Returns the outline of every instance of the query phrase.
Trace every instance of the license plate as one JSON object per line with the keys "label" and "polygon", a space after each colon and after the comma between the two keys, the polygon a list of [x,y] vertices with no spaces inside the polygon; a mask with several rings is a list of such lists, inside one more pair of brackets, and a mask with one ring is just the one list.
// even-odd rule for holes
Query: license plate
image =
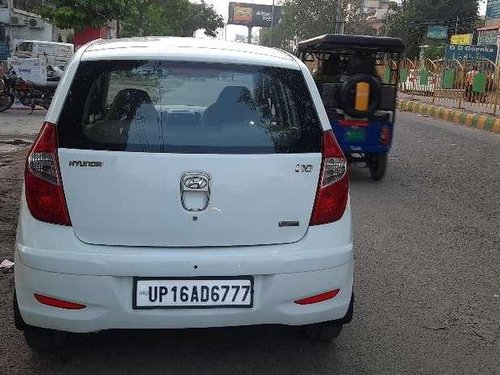
{"label": "license plate", "polygon": [[347,140],[352,141],[364,141],[365,139],[365,130],[363,129],[348,129],[346,132],[346,136]]}
{"label": "license plate", "polygon": [[178,308],[251,308],[253,305],[253,277],[237,277],[235,278],[134,278],[133,303],[133,309]]}

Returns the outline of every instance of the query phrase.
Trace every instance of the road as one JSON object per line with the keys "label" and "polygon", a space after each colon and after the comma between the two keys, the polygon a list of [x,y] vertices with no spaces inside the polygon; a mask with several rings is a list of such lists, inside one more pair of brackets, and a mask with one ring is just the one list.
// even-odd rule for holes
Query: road
{"label": "road", "polygon": [[[34,355],[27,349],[20,333],[13,328],[10,299],[13,286],[13,274],[0,274],[0,373],[95,374],[105,373],[262,374],[499,374],[500,367],[500,136],[402,112],[398,118],[396,138],[387,178],[380,183],[369,180],[366,169],[352,168],[352,200],[355,228],[356,265],[355,286],[356,299],[354,319],[334,344],[308,342],[292,330],[276,327],[263,327],[155,332],[108,332],[74,338],[63,353],[56,355]],[[22,167],[21,152],[0,154],[0,174],[2,182],[0,186],[0,258],[11,257]],[[24,127],[34,129],[40,125],[34,119]],[[9,137],[1,131],[5,115],[0,113],[0,136]]]}

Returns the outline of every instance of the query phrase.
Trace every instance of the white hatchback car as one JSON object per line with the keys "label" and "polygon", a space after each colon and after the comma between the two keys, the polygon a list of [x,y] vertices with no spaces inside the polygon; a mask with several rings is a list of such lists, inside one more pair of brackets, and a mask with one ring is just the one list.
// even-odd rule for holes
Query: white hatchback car
{"label": "white hatchback car", "polygon": [[300,60],[283,51],[256,46],[186,38],[145,38],[93,42],[79,49],[68,66],[40,132],[27,158],[15,253],[15,316],[17,328],[23,329],[28,346],[41,351],[59,346],[68,332],[93,332],[109,329],[149,329],[215,327],[271,324],[303,326],[310,336],[321,339],[335,338],[352,316],[353,294],[353,251],[347,162],[335,139],[313,78]]}

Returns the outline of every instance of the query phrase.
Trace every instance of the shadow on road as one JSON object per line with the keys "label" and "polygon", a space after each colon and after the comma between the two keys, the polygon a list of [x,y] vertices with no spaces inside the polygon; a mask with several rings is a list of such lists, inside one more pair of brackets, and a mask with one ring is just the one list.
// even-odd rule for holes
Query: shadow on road
{"label": "shadow on road", "polygon": [[91,369],[99,369],[98,373],[128,373],[147,368],[147,373],[231,373],[329,373],[334,367],[332,360],[336,351],[336,343],[323,343],[309,341],[303,337],[298,329],[276,326],[256,326],[231,328],[150,331],[144,330],[106,331],[98,334],[80,335],[73,335],[67,345],[61,353],[52,356],[33,354],[34,361],[40,372],[50,369],[55,373],[71,368],[71,373],[90,373]]}

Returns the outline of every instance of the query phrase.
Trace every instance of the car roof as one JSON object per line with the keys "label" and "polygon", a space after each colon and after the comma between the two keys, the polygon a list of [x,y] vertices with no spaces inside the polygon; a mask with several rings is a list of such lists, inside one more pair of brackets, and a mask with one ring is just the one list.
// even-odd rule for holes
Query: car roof
{"label": "car roof", "polygon": [[73,47],[73,44],[69,43],[57,42],[48,41],[38,40],[22,40],[18,43],[26,43],[24,42],[31,43],[45,44],[54,45],[60,45],[69,46]]}
{"label": "car roof", "polygon": [[292,55],[277,49],[242,43],[227,42],[218,40],[177,37],[144,37],[142,38],[133,38],[98,40],[87,46],[81,58],[82,61],[110,60],[144,60],[151,59],[227,63],[270,66],[299,70],[300,66]]}
{"label": "car roof", "polygon": [[327,50],[325,51],[341,48],[351,49],[370,50],[385,52],[403,53],[405,46],[404,42],[399,38],[358,35],[328,34],[316,37],[300,42],[298,46],[298,50],[314,51]]}

